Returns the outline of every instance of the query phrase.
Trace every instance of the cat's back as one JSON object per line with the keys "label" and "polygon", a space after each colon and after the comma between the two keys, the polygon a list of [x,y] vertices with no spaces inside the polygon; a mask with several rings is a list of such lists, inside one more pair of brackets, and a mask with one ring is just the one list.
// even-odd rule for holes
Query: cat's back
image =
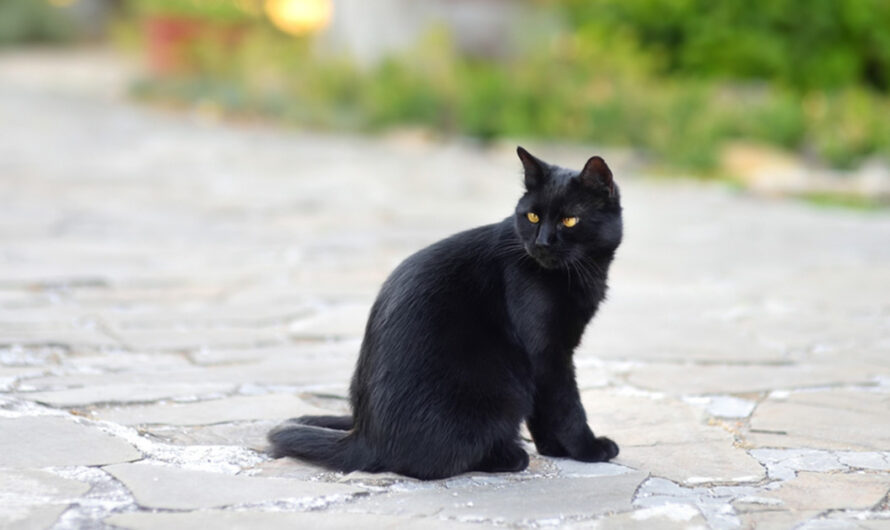
{"label": "cat's back", "polygon": [[[460,232],[424,248],[405,259],[391,274],[381,290],[381,299],[401,300],[405,298],[438,298],[460,292],[465,295],[486,292],[499,285],[503,268],[503,258],[509,251],[509,241],[505,241],[505,227],[504,222],[483,226]],[[473,292],[465,292],[468,288]]]}

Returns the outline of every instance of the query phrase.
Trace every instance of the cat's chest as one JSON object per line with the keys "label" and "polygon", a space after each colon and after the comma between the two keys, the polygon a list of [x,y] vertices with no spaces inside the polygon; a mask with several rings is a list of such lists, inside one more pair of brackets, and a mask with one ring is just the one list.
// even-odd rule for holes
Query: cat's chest
{"label": "cat's chest", "polygon": [[518,336],[525,347],[530,350],[573,349],[577,344],[585,327],[595,311],[601,295],[588,287],[572,285],[558,277],[538,275],[522,275],[513,278],[512,282],[508,283],[507,296],[508,311]]}

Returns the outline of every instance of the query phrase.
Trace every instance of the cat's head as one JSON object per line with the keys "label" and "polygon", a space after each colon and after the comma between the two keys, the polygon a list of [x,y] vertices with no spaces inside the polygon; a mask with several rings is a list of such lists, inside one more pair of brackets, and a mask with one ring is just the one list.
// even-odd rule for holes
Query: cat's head
{"label": "cat's head", "polygon": [[621,208],[618,188],[613,180],[611,170],[600,156],[591,157],[580,172],[549,164],[535,157],[519,146],[517,152],[523,165],[526,192],[519,201],[515,213],[516,232],[525,250],[537,263],[546,268],[562,268],[591,257],[611,255],[621,242],[622,234]]}

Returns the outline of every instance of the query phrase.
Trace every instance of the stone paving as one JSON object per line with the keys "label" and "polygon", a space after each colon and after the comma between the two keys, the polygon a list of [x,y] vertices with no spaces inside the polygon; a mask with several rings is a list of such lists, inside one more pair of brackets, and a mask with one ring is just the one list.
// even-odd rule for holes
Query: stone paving
{"label": "stone paving", "polygon": [[[271,460],[263,454],[265,432],[279,421],[302,413],[347,412],[346,392],[369,305],[386,274],[410,252],[458,230],[508,216],[520,191],[519,165],[509,145],[485,149],[464,142],[429,143],[404,134],[372,139],[287,131],[260,124],[221,124],[198,114],[177,114],[137,107],[114,95],[115,74],[89,76],[93,63],[0,55],[0,344],[0,526],[7,528],[292,528],[462,528],[515,527],[628,528],[890,528],[890,214],[832,210],[750,197],[719,186],[635,175],[631,157],[606,151],[623,189],[627,237],[613,268],[610,297],[589,329],[576,358],[584,401],[593,429],[618,441],[623,451],[612,464],[588,464],[533,455],[529,469],[519,474],[469,474],[442,481],[421,482],[391,474],[334,473],[292,460]],[[543,157],[576,166],[590,153],[577,147],[530,145]]]}

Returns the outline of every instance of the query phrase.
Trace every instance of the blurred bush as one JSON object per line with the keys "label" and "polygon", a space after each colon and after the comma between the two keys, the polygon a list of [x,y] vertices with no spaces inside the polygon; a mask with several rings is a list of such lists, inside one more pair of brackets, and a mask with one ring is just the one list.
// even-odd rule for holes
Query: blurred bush
{"label": "blurred bush", "polygon": [[204,20],[231,21],[248,21],[256,17],[260,9],[261,3],[256,0],[233,1],[229,0],[135,0],[130,3],[133,12],[143,15],[154,15],[198,18]]}
{"label": "blurred bush", "polygon": [[629,32],[642,49],[657,57],[659,74],[699,76],[721,79],[752,79],[773,81],[801,90],[808,90],[863,85],[885,92],[890,88],[890,3],[885,0],[748,0],[744,2],[715,2],[707,0],[571,0],[566,4],[579,31],[592,27]]}
{"label": "blurred bush", "polygon": [[0,0],[0,46],[5,45],[27,43],[43,43],[64,42],[70,40],[75,34],[74,27],[67,13],[42,0]]}
{"label": "blurred bush", "polygon": [[[305,126],[370,131],[408,124],[422,125],[447,134],[462,134],[487,139],[502,137],[531,137],[565,139],[642,148],[658,160],[677,167],[706,172],[717,169],[724,144],[736,140],[760,142],[797,151],[838,167],[851,167],[870,155],[890,155],[890,110],[890,3],[882,0],[753,0],[745,3],[698,0],[556,0],[538,2],[535,8],[552,10],[565,21],[562,30],[554,33],[547,44],[509,58],[488,59],[460,54],[445,29],[433,31],[414,47],[368,68],[316,50],[310,37],[296,37],[280,32],[245,2],[229,2],[229,8],[254,16],[221,16],[239,28],[237,46],[220,45],[220,38],[207,33],[186,43],[191,63],[187,71],[143,80],[135,89],[141,97],[190,102],[225,112],[273,116]],[[177,6],[190,5],[189,17],[204,16],[193,8],[222,2],[150,0],[159,11],[177,12]],[[135,11],[146,17],[144,6]]]}

